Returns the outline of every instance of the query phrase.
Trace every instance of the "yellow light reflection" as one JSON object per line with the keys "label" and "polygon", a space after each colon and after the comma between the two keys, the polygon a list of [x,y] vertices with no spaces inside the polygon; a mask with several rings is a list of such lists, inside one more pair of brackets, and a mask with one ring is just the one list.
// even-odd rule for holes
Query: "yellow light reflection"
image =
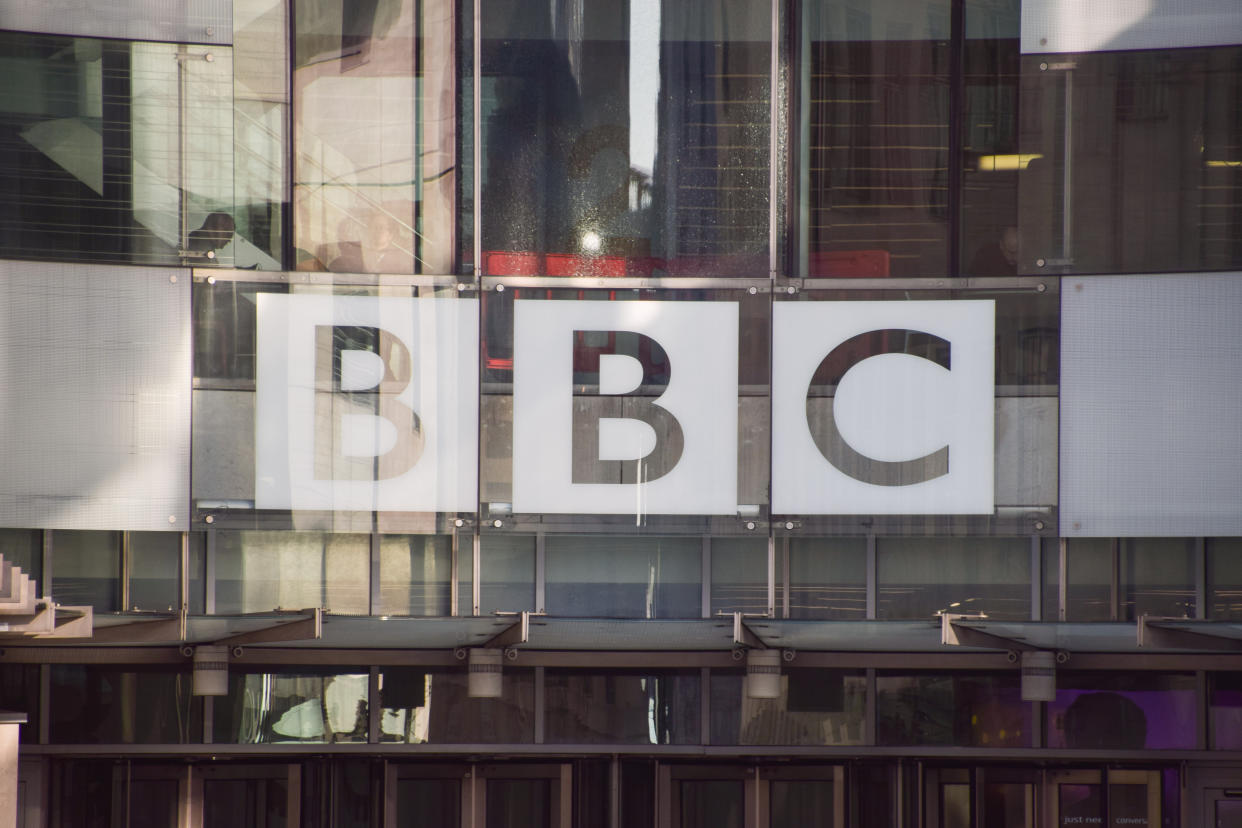
{"label": "yellow light reflection", "polygon": [[984,155],[979,157],[977,167],[978,171],[1009,171],[1026,169],[1032,160],[1043,158],[1042,154],[1033,153],[1025,154]]}

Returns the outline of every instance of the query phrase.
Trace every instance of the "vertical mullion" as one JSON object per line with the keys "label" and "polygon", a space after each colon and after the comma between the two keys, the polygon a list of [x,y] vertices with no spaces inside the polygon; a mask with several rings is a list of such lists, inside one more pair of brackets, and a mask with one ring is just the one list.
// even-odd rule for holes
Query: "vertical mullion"
{"label": "vertical mullion", "polygon": [[380,559],[381,547],[379,534],[372,532],[370,536],[370,552],[368,613],[373,616],[381,613],[381,592]]}
{"label": "vertical mullion", "polygon": [[948,274],[953,277],[959,276],[961,272],[961,218],[963,165],[964,73],[965,39],[964,0],[952,0],[950,52],[948,155]]}
{"label": "vertical mullion", "polygon": [[712,618],[711,583],[712,574],[711,553],[711,540],[709,534],[702,537],[701,550],[701,618]]}
{"label": "vertical mullion", "polygon": [[876,619],[878,611],[877,560],[877,542],[875,534],[868,534],[867,538],[865,572],[866,608],[866,619],[871,620]]}
{"label": "vertical mullion", "polygon": [[216,610],[216,532],[214,528],[208,528],[206,536],[206,559],[204,576],[205,580],[205,603],[204,610],[207,615],[215,614]]}
{"label": "vertical mullion", "polygon": [[535,598],[533,610],[544,613],[546,605],[546,568],[545,533],[541,531],[536,533],[535,576]]}

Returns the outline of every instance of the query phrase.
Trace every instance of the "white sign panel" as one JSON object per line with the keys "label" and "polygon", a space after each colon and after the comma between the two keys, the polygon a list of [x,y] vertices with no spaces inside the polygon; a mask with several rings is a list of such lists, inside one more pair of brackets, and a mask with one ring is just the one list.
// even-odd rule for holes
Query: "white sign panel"
{"label": "white sign panel", "polygon": [[264,294],[258,296],[256,407],[256,508],[355,511],[474,511],[476,507],[478,303],[474,300],[395,297]]}
{"label": "white sign panel", "polygon": [[[772,508],[774,514],[987,514],[993,512],[994,302],[966,301],[854,302],[784,302],[774,306]],[[814,377],[817,384],[835,385],[835,394],[808,396]]]}
{"label": "white sign panel", "polygon": [[513,482],[514,511],[537,513],[665,514],[734,514],[737,508],[738,305],[726,302],[598,301],[519,301],[515,302]]}

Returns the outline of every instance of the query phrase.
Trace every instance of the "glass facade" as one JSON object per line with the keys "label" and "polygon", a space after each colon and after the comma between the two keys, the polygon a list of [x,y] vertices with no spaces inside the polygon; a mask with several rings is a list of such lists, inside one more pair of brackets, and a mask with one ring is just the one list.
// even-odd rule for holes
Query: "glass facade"
{"label": "glass facade", "polygon": [[[1242,305],[1241,11],[1212,0],[1108,16],[1060,0],[690,1],[186,0],[197,29],[166,27],[153,0],[120,0],[97,29],[61,0],[44,16],[0,8],[0,707],[28,716],[20,730],[31,825],[95,824],[67,791],[85,790],[111,824],[140,825],[133,797],[152,802],[150,824],[381,825],[570,826],[949,826],[1198,823],[1214,765],[1242,768],[1237,621],[1242,617],[1242,364],[1231,334]],[[185,763],[185,778],[158,768],[161,751]]]}

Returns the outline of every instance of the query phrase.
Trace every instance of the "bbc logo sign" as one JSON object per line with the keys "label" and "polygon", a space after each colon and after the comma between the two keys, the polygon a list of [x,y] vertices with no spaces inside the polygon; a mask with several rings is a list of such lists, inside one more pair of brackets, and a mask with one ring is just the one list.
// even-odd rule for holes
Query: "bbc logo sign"
{"label": "bbc logo sign", "polygon": [[[738,510],[738,305],[728,302],[518,300],[514,302],[512,497],[516,512],[591,514],[735,514]],[[474,511],[478,496],[478,305],[476,300],[264,294],[259,297],[256,414],[256,504],[257,508],[399,511]],[[990,300],[890,302],[786,302],[774,306],[771,401],[771,507],[774,514],[985,514],[993,512],[993,379],[994,305]]]}

